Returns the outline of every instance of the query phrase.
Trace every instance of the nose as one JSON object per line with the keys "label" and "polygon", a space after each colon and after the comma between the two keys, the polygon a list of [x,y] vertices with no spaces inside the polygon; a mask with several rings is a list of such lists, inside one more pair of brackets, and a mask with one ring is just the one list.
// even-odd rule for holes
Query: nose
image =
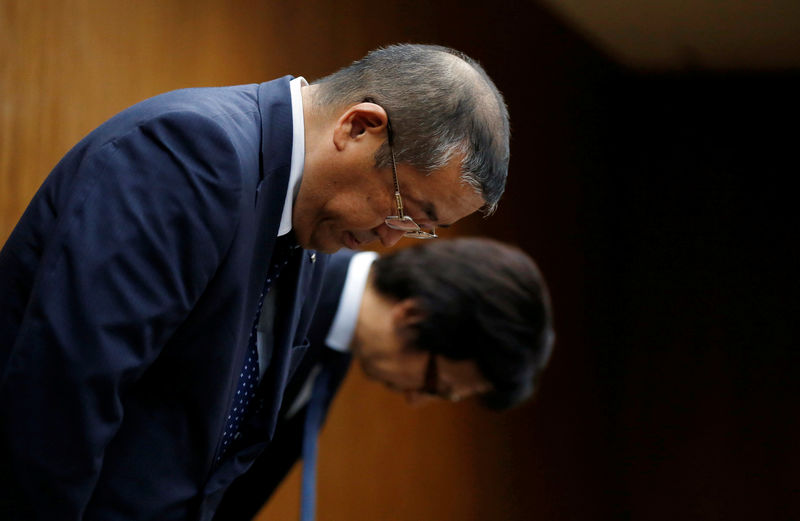
{"label": "nose", "polygon": [[395,245],[403,236],[404,232],[399,230],[395,230],[385,225],[387,224],[381,224],[376,230],[381,242],[384,247],[390,247]]}

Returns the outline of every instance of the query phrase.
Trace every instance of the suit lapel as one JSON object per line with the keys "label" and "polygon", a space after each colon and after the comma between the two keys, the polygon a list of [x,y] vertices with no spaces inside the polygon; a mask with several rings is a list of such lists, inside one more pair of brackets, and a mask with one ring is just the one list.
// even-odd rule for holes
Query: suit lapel
{"label": "suit lapel", "polygon": [[254,257],[250,275],[250,288],[256,288],[251,299],[254,310],[262,282],[266,276],[273,252],[288,187],[292,145],[292,124],[291,101],[288,76],[280,79],[261,84],[258,90],[258,102],[261,118],[261,146],[260,171],[253,202],[255,209],[255,240]]}

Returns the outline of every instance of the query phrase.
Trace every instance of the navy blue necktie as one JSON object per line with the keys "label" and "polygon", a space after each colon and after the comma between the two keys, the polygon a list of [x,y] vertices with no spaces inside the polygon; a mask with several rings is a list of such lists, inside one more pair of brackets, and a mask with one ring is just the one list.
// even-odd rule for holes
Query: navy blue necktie
{"label": "navy blue necktie", "polygon": [[270,266],[260,295],[258,300],[256,312],[248,341],[248,349],[242,369],[233,403],[226,420],[226,426],[223,436],[222,447],[216,461],[220,461],[229,448],[241,435],[241,426],[248,410],[249,405],[256,393],[259,377],[259,368],[257,344],[257,329],[265,297],[280,276],[280,272],[290,261],[292,252],[298,248],[292,234],[277,238],[273,253]]}
{"label": "navy blue necktie", "polygon": [[303,444],[302,448],[303,466],[301,493],[300,521],[313,521],[315,517],[316,495],[316,476],[317,442],[318,434],[322,421],[323,413],[329,392],[330,372],[322,365],[322,369],[316,377],[306,414],[303,433]]}

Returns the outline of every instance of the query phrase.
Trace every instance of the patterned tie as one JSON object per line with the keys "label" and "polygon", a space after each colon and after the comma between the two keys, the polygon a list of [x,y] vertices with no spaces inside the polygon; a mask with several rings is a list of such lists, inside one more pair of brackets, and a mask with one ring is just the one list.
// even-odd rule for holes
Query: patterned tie
{"label": "patterned tie", "polygon": [[257,343],[257,329],[265,297],[279,277],[282,269],[290,262],[293,252],[299,248],[292,233],[277,238],[270,265],[258,302],[255,315],[248,342],[248,349],[240,376],[232,407],[227,417],[226,426],[223,436],[222,447],[216,461],[221,460],[234,441],[240,438],[242,421],[245,417],[248,410],[248,406],[256,393],[259,377],[259,369]]}
{"label": "patterned tie", "polygon": [[323,413],[329,392],[330,371],[323,365],[314,382],[312,393],[307,409],[303,433],[303,442],[302,449],[303,465],[301,493],[300,521],[313,521],[315,517],[316,493],[316,476],[317,442],[318,434],[322,421]]}

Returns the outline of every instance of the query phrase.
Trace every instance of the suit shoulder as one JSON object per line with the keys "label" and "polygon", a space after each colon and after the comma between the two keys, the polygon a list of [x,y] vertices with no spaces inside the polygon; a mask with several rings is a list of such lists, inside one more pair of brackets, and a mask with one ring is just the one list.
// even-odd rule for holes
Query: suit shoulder
{"label": "suit shoulder", "polygon": [[121,114],[128,112],[143,119],[147,119],[169,113],[190,113],[209,118],[216,119],[257,112],[258,108],[257,100],[258,90],[258,84],[223,87],[205,87],[185,88],[161,94],[143,101],[132,106]]}

